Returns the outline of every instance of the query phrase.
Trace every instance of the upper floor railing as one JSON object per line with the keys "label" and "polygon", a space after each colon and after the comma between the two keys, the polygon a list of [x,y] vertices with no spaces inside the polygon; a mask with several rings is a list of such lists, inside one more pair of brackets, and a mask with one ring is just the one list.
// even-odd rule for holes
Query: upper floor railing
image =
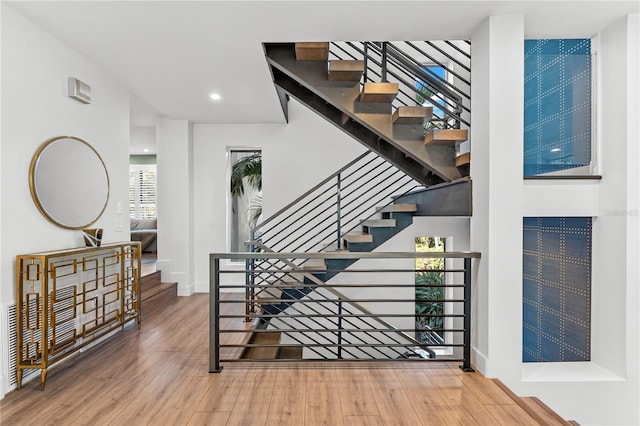
{"label": "upper floor railing", "polygon": [[[354,253],[350,252],[288,253],[259,252],[211,254],[210,297],[210,371],[220,371],[222,362],[254,361],[383,360],[460,361],[464,370],[471,371],[470,356],[471,332],[472,259],[481,257],[478,253],[466,252],[422,253]],[[258,284],[227,284],[239,281],[228,275],[272,274],[278,272],[278,277]],[[444,269],[417,270],[415,259],[427,257],[445,258]],[[220,259],[242,258],[255,267],[242,270],[220,270]],[[254,303],[243,290],[263,290],[263,297],[257,303],[260,308],[256,313],[246,313],[245,304]],[[439,314],[416,314],[416,303],[435,303],[443,305]],[[445,280],[416,284],[416,272],[440,273],[446,276]],[[323,262],[326,268],[304,269],[296,266],[295,260]],[[440,296],[420,297],[417,287],[438,288]],[[421,317],[441,318],[440,327],[427,327]],[[340,273],[340,279],[326,282],[321,277],[329,271]],[[268,333],[277,337],[266,343],[257,343],[256,337]],[[287,264],[288,270],[272,266],[281,262]],[[272,351],[262,351],[259,356],[255,356],[256,349]],[[221,289],[228,291],[242,293],[221,293]],[[353,266],[343,268],[345,261]],[[254,356],[246,356],[253,350]],[[253,327],[246,322],[253,321]]]}

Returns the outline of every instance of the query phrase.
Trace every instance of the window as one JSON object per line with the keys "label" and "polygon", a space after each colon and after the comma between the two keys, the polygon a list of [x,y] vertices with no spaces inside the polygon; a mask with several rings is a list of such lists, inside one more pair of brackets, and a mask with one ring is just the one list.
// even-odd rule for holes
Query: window
{"label": "window", "polygon": [[[444,110],[446,106],[445,97],[433,85],[418,79],[415,83],[415,88],[418,93],[416,95],[416,104],[423,106],[433,106],[433,111],[431,120],[426,123],[427,131],[433,128],[444,128],[446,119]],[[420,69],[444,86],[446,83],[446,72],[443,66],[437,65],[424,65]]]}
{"label": "window", "polygon": [[[417,340],[427,343],[444,343],[444,317],[435,315],[444,315],[445,311],[444,302],[433,300],[445,300],[445,294],[445,258],[416,258],[415,296],[416,302],[415,307]],[[416,237],[415,242],[417,252],[445,252],[445,244],[446,238],[440,237]],[[431,329],[435,331],[427,331]]]}
{"label": "window", "polygon": [[247,149],[243,150],[229,150],[230,171],[230,181],[228,185],[230,197],[229,207],[229,252],[245,252],[244,242],[251,240],[251,230],[260,221],[262,209],[262,160],[261,151],[257,150]]}
{"label": "window", "polygon": [[130,210],[130,217],[139,219],[144,218],[155,218],[157,215],[156,204],[157,182],[156,164],[145,164],[143,165],[130,165],[129,186]]}

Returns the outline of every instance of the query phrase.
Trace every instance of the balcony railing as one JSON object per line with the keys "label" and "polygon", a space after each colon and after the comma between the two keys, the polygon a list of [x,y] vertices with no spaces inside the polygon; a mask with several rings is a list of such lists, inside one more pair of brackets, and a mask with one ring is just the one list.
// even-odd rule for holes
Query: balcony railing
{"label": "balcony railing", "polygon": [[[467,252],[423,253],[383,253],[321,252],[317,253],[219,253],[210,255],[210,371],[217,372],[225,362],[346,360],[353,361],[459,361],[464,371],[470,371],[472,259],[480,257],[479,253]],[[419,272],[438,272],[446,275],[445,283],[419,284],[425,287],[442,287],[444,297],[436,299],[417,299],[415,275]],[[441,314],[425,315],[443,319],[441,328],[417,326],[415,303],[441,303],[443,307]],[[416,270],[415,258],[445,257],[445,270]],[[246,259],[249,267],[244,270],[220,270],[220,259]],[[244,355],[250,350],[271,348],[273,356],[248,359]],[[255,343],[253,337],[265,333],[277,336],[277,342]],[[249,277],[257,274],[272,277],[255,285]],[[264,295],[258,300],[250,298],[248,293],[259,291]],[[258,305],[255,314],[244,308],[249,304]],[[245,275],[247,284],[237,284],[240,280],[234,274]],[[326,282],[322,279],[328,273],[334,277]],[[294,357],[279,354],[296,353]]]}

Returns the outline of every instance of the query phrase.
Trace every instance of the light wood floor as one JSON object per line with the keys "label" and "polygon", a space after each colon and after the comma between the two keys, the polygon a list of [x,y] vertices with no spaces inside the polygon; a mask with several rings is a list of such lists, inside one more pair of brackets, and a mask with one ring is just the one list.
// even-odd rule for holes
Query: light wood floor
{"label": "light wood floor", "polygon": [[130,327],[107,342],[99,349],[92,349],[50,370],[45,390],[39,391],[39,380],[29,382],[20,390],[9,393],[0,403],[0,424],[105,425],[171,425],[175,424],[208,425],[508,425],[538,424],[495,383],[476,373],[462,373],[455,364],[398,363],[354,364],[227,364],[220,374],[208,374],[208,295],[199,294],[191,297],[183,297],[162,313],[144,318],[142,330]]}

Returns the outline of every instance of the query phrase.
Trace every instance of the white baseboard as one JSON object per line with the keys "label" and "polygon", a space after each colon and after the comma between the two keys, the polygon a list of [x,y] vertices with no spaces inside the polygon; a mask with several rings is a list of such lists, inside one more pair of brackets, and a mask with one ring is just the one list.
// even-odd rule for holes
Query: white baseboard
{"label": "white baseboard", "polygon": [[487,359],[485,355],[479,351],[474,347],[472,347],[471,356],[471,362],[474,368],[479,372],[486,377],[487,371]]}

